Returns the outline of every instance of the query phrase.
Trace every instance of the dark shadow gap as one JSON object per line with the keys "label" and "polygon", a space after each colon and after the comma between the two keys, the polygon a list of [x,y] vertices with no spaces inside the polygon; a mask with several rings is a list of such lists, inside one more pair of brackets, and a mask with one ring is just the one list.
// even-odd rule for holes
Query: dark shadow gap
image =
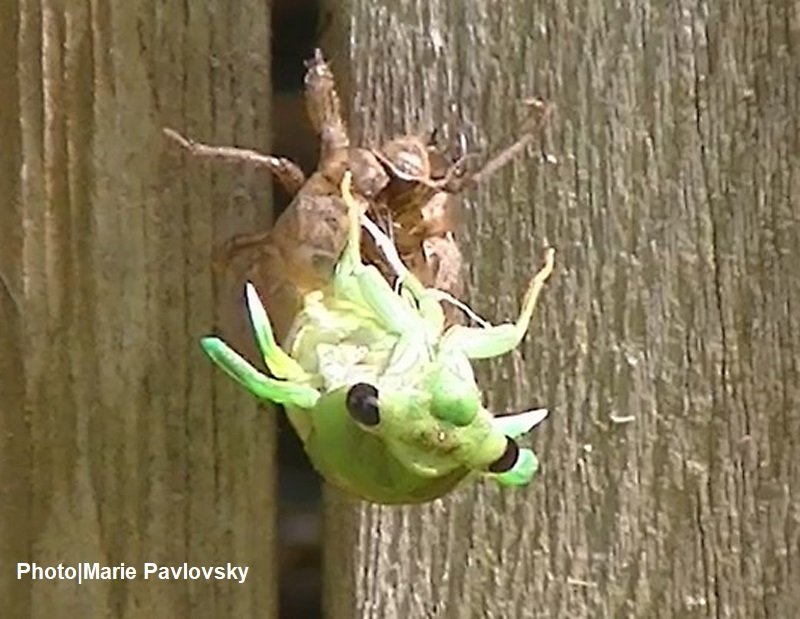
{"label": "dark shadow gap", "polygon": [[[322,617],[321,529],[322,507],[322,492],[321,481],[309,462],[302,445],[282,409],[278,414],[277,430],[278,452],[278,491],[279,495],[278,534],[279,616],[287,618],[314,619]],[[306,117],[303,95],[304,61],[312,56],[315,47],[320,17],[320,6],[317,0],[274,1],[272,20],[272,153],[295,160],[308,173],[316,167],[317,143]],[[274,211],[277,215],[289,205],[290,197],[276,185],[274,192]]]}

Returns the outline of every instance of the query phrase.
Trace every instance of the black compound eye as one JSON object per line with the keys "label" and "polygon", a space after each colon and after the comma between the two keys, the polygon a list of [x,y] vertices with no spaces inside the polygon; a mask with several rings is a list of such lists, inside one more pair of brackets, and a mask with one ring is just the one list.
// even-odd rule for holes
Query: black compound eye
{"label": "black compound eye", "polygon": [[507,438],[506,447],[502,455],[489,466],[489,471],[493,473],[502,473],[511,470],[517,462],[519,455],[519,448],[516,442],[512,438]]}
{"label": "black compound eye", "polygon": [[378,424],[380,420],[380,416],[378,398],[378,391],[374,386],[366,383],[357,383],[350,388],[347,394],[346,401],[346,407],[352,418],[359,423],[366,426],[374,426]]}

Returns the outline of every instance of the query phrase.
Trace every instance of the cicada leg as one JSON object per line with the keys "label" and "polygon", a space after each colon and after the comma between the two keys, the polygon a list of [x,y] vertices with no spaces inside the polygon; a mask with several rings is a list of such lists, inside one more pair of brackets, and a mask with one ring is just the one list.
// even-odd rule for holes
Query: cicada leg
{"label": "cicada leg", "polygon": [[350,142],[343,116],[333,74],[320,49],[315,49],[314,56],[307,64],[307,72],[305,78],[306,101],[307,111],[313,127],[320,137],[321,143],[320,159],[323,160],[336,150],[347,148]]}
{"label": "cicada leg", "polygon": [[265,169],[272,174],[291,197],[295,195],[306,181],[305,175],[298,165],[288,159],[263,154],[253,150],[233,147],[213,146],[193,141],[183,136],[173,129],[165,128],[162,130],[166,136],[180,145],[194,157],[210,159],[239,164],[247,163],[257,168]]}
{"label": "cicada leg", "polygon": [[[482,183],[525,151],[535,140],[539,130],[552,112],[552,106],[548,103],[537,98],[529,98],[522,102],[534,111],[533,116],[523,126],[523,133],[514,142],[503,149],[482,166],[478,172],[465,176],[454,174],[443,179],[442,186],[449,191],[456,193],[463,191],[467,188],[476,186]],[[452,168],[460,167],[463,162],[459,160]],[[469,155],[463,155],[463,159]]]}
{"label": "cicada leg", "polygon": [[555,250],[551,247],[546,249],[544,266],[534,276],[530,282],[524,298],[520,314],[516,322],[484,327],[467,327],[456,325],[450,328],[446,333],[441,343],[442,348],[450,347],[458,349],[472,359],[490,358],[506,354],[518,346],[527,331],[540,293],[546,281],[553,271]]}

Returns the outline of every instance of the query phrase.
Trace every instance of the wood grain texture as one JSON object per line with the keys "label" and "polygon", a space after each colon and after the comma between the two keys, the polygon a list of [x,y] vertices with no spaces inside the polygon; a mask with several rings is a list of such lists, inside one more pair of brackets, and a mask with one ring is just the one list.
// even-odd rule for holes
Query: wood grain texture
{"label": "wood grain texture", "polygon": [[[269,109],[268,5],[265,1],[188,3],[19,1],[0,6],[1,90],[0,225],[0,467],[0,556],[0,614],[4,617],[261,617],[274,615],[273,520],[273,440],[270,419],[212,367],[199,348],[198,338],[213,329],[217,320],[210,266],[211,245],[244,224],[268,217],[269,186],[243,189],[242,173],[190,165],[160,134],[166,124],[202,139],[267,148]],[[91,562],[134,565],[141,574],[135,581],[92,582],[15,580],[17,561],[51,565]],[[250,569],[245,585],[221,581],[146,581],[140,578],[145,560],[168,565],[247,565]]]}
{"label": "wood grain texture", "polygon": [[797,273],[800,221],[800,17],[796,2],[702,3],[437,0],[353,0],[336,10],[327,48],[337,72],[347,72],[357,137],[371,141],[402,131],[441,128],[483,153],[512,139],[523,118],[522,98],[541,95],[558,107],[540,148],[472,196],[467,244],[472,301],[481,314],[496,320],[514,317],[524,283],[538,263],[545,238],[558,248],[557,267],[521,352],[484,367],[478,378],[496,411],[545,404],[553,413],[531,442],[544,464],[539,477],[528,489],[503,491],[486,483],[424,507],[397,509],[354,504],[331,492],[327,513],[326,600],[329,618],[472,617],[789,617],[800,603],[800,277]]}

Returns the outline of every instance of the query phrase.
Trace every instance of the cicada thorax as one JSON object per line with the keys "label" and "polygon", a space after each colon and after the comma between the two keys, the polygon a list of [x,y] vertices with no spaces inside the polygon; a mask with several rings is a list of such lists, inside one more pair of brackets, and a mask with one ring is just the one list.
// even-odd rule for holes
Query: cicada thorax
{"label": "cicada thorax", "polygon": [[[388,181],[371,202],[372,216],[393,240],[404,263],[426,286],[438,288],[460,298],[464,291],[462,270],[463,258],[454,234],[460,223],[460,196],[451,187],[460,175],[458,164],[447,160],[442,151],[418,136],[400,136],[389,141],[380,148],[372,151],[388,173]],[[379,250],[372,245],[371,239],[366,239],[362,247],[365,259],[379,267],[388,279],[393,280],[393,274],[383,261]],[[451,323],[456,315],[449,307],[445,310]]]}
{"label": "cicada thorax", "polygon": [[440,149],[416,136],[402,136],[392,139],[373,153],[388,171],[389,180],[379,197],[386,204],[398,233],[396,241],[399,249],[406,250],[409,245],[415,247],[425,238],[444,235],[454,231],[458,222],[456,192],[451,189],[460,176],[459,162],[449,162]]}

